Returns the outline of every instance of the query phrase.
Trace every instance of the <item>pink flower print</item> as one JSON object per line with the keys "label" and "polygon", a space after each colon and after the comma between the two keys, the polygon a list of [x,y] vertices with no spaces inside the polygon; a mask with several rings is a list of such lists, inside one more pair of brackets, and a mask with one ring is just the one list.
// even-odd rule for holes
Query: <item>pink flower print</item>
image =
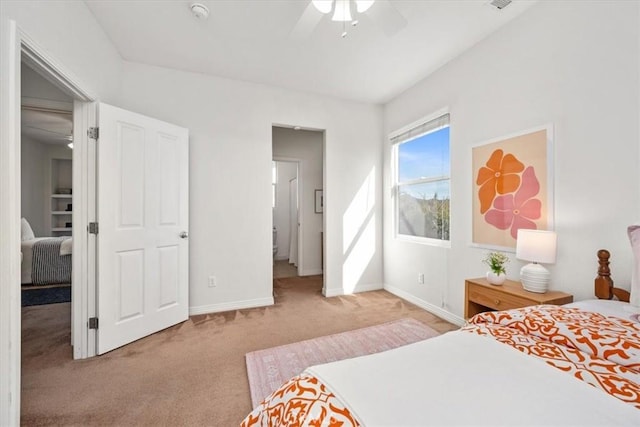
{"label": "pink flower print", "polygon": [[534,168],[530,166],[525,169],[522,175],[522,182],[520,188],[513,194],[509,194],[496,197],[493,204],[493,209],[489,210],[485,216],[485,221],[499,229],[504,230],[510,228],[510,234],[515,239],[517,235],[517,230],[521,228],[526,229],[537,229],[537,225],[532,221],[539,219],[541,215],[542,204],[540,200],[533,197],[539,193],[540,185],[535,174]]}

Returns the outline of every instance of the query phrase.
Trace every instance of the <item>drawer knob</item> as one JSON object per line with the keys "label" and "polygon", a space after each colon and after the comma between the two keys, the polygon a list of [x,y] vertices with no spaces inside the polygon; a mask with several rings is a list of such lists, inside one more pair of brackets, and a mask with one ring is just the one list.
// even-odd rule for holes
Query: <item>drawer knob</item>
{"label": "drawer knob", "polygon": [[497,299],[495,301],[496,306],[497,305],[499,305],[501,301]]}

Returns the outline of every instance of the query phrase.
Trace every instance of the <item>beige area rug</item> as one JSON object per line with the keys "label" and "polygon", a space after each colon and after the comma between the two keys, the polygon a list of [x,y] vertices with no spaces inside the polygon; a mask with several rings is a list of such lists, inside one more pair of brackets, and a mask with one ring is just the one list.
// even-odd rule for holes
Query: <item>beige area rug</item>
{"label": "beige area rug", "polygon": [[308,367],[319,364],[376,353],[430,338],[440,334],[435,330],[414,319],[406,318],[378,325],[354,330],[257,351],[246,354],[246,362],[253,407],[257,405],[290,378],[299,374]]}

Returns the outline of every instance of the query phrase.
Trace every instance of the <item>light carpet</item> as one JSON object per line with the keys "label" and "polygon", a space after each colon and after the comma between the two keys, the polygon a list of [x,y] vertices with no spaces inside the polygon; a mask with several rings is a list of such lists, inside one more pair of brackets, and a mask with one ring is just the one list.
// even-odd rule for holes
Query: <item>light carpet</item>
{"label": "light carpet", "polygon": [[301,373],[308,367],[316,365],[375,353],[399,347],[439,335],[435,330],[414,319],[406,318],[378,325],[312,339],[252,352],[246,354],[246,362],[253,407],[257,405],[290,378]]}

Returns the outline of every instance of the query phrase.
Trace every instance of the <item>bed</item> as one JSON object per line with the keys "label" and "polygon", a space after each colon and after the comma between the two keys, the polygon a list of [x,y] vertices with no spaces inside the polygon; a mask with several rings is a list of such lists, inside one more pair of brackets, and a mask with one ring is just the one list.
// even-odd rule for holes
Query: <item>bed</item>
{"label": "bed", "polygon": [[500,425],[627,425],[640,426],[640,315],[629,303],[629,292],[614,287],[609,272],[609,253],[602,249],[598,253],[599,263],[598,276],[595,281],[595,294],[600,299],[561,306],[545,305],[505,311],[481,313],[471,318],[463,328],[424,341],[376,354],[311,367],[287,382],[256,407],[242,422],[242,426],[322,425],[351,426]]}
{"label": "bed", "polygon": [[21,230],[22,235],[21,246],[22,259],[21,268],[21,285],[45,285],[71,283],[71,277],[72,263],[71,259],[72,247],[72,240],[70,236],[52,237],[35,237],[27,220],[23,218]]}

